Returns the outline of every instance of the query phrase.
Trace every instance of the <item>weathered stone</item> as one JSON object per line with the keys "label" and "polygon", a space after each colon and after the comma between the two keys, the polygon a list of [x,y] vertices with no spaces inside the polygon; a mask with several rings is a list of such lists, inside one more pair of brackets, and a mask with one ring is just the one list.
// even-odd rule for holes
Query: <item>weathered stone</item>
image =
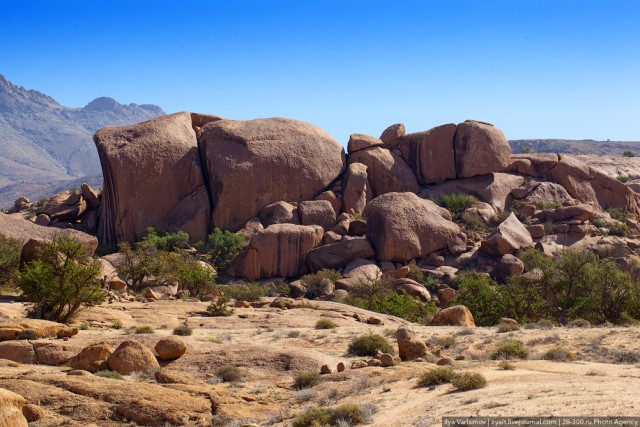
{"label": "weathered stone", "polygon": [[98,192],[92,188],[89,184],[83,183],[81,186],[82,195],[90,209],[95,209],[99,207],[100,202]]}
{"label": "weathered stone", "polygon": [[384,148],[386,148],[391,150],[399,147],[402,143],[401,137],[405,135],[406,130],[404,124],[398,123],[399,124],[394,124],[385,129],[381,135],[379,139],[383,141]]}
{"label": "weathered stone", "polygon": [[27,420],[23,414],[23,408],[25,404],[25,399],[21,396],[6,389],[0,388],[0,426],[13,427],[28,427]]}
{"label": "weathered stone", "polygon": [[299,214],[297,207],[289,203],[283,201],[279,201],[266,205],[260,212],[260,220],[265,227],[275,224],[289,223],[292,224],[300,224]]}
{"label": "weathered stone", "polygon": [[107,359],[107,364],[110,369],[121,374],[129,374],[135,372],[147,372],[161,368],[158,363],[152,352],[142,344],[136,341],[130,340],[122,343]]}
{"label": "weathered stone", "polygon": [[343,179],[343,200],[342,207],[345,212],[353,214],[362,214],[366,205],[373,197],[371,187],[368,181],[367,166],[361,163],[357,163],[351,162],[348,167]]}
{"label": "weathered stone", "polygon": [[8,341],[0,342],[0,359],[5,359],[24,364],[33,364],[37,363],[37,357],[32,345],[28,340],[18,340],[16,341]]}
{"label": "weathered stone", "polygon": [[500,255],[511,254],[519,250],[531,248],[535,245],[529,232],[513,213],[498,226],[497,230],[484,240],[482,242],[481,249],[486,253],[494,255]]}
{"label": "weathered stone", "polygon": [[325,231],[331,229],[336,221],[336,214],[330,202],[325,200],[315,200],[311,201],[304,201],[299,204],[298,208],[300,219],[302,225],[317,225],[322,227]]}
{"label": "weathered stone", "polygon": [[497,271],[498,278],[504,283],[510,276],[515,275],[521,275],[524,271],[524,263],[519,259],[513,255],[509,254],[503,255],[498,264]]}
{"label": "weathered stone", "polygon": [[425,356],[427,352],[427,347],[424,341],[417,336],[415,332],[403,326],[397,329],[396,335],[399,352],[399,356],[402,361],[411,361]]}
{"label": "weathered stone", "polygon": [[90,345],[81,350],[79,354],[69,360],[68,365],[75,369],[79,369],[91,372],[94,372],[105,369],[107,364],[107,359],[113,352],[112,348],[105,342]]}
{"label": "weathered stone", "polygon": [[454,135],[456,131],[456,124],[446,124],[427,131],[405,135],[402,139],[401,151],[403,152],[403,157],[411,167],[415,174],[419,183],[423,185],[435,183],[450,179],[456,179],[456,168],[454,150]]}
{"label": "weathered stone", "polygon": [[312,250],[308,254],[307,259],[309,266],[312,271],[317,271],[324,268],[335,269],[342,268],[354,260],[360,258],[372,258],[375,254],[373,248],[367,239],[342,240],[334,243],[321,246]]}
{"label": "weathered stone", "polygon": [[395,366],[396,363],[393,356],[392,355],[387,353],[384,353],[379,356],[379,358],[382,367],[388,367]]}
{"label": "weathered stone", "polygon": [[155,350],[161,360],[171,360],[176,359],[182,356],[186,352],[187,348],[185,342],[180,338],[175,336],[171,336],[160,339],[155,346]]}
{"label": "weathered stone", "polygon": [[377,147],[356,152],[350,156],[350,163],[361,163],[367,166],[367,177],[372,189],[374,197],[391,192],[407,192],[418,193],[419,187],[416,178],[411,169],[399,155],[395,154],[384,148]]}
{"label": "weathered stone", "polygon": [[348,152],[351,153],[365,149],[384,145],[383,144],[383,141],[377,138],[368,135],[360,134],[351,134],[348,144]]}
{"label": "weathered stone", "polygon": [[443,309],[436,313],[431,323],[432,325],[439,326],[459,326],[474,327],[476,326],[472,315],[468,308],[462,305],[457,305]]}

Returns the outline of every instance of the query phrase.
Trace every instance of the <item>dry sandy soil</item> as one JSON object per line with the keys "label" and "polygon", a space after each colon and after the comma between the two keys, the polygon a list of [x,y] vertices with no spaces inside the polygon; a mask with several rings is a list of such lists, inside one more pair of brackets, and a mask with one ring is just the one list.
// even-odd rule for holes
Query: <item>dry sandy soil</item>
{"label": "dry sandy soil", "polygon": [[[297,414],[311,406],[332,406],[343,403],[369,404],[376,409],[369,426],[439,426],[443,416],[571,416],[640,415],[640,329],[636,327],[526,329],[500,334],[496,328],[479,328],[411,326],[435,353],[439,348],[443,357],[465,356],[453,365],[456,370],[482,373],[489,383],[484,389],[455,393],[451,384],[428,388],[416,388],[416,377],[436,364],[429,362],[404,362],[392,367],[349,368],[357,358],[346,356],[347,346],[354,337],[368,333],[380,333],[395,346],[395,332],[404,320],[330,302],[311,302],[312,308],[283,310],[274,308],[237,308],[231,317],[209,317],[202,315],[208,303],[177,301],[113,303],[85,310],[78,319],[78,324],[92,325],[67,341],[51,340],[62,355],[72,356],[91,343],[106,341],[114,348],[125,339],[136,339],[152,349],[157,341],[185,321],[194,329],[193,335],[184,338],[188,346],[187,354],[172,362],[163,364],[163,370],[176,374],[185,384],[158,384],[152,375],[138,374],[126,376],[124,381],[88,375],[66,375],[72,369],[62,366],[24,365],[0,360],[0,387],[19,393],[30,403],[40,405],[45,411],[44,417],[32,426],[199,425],[238,425],[246,424],[288,426]],[[529,360],[514,362],[516,370],[501,370],[489,356],[496,344],[507,339],[520,339],[530,349]],[[323,363],[330,365],[335,373],[323,376],[323,382],[311,389],[300,391],[293,389],[295,375],[302,370],[318,370]],[[542,355],[549,347],[562,345],[578,354],[575,362],[542,361]],[[217,368],[227,364],[238,366],[244,375],[239,383],[219,383],[212,375]],[[23,318],[26,310],[24,303],[0,303],[0,321]],[[384,325],[360,323],[351,316],[355,313],[378,316]],[[314,325],[320,318],[332,318],[339,326],[333,330],[315,330]],[[134,334],[128,327],[151,325],[156,331],[151,334]],[[438,347],[438,337],[455,336],[455,344],[449,348]],[[348,368],[340,374],[334,371],[339,361],[344,361]],[[125,326],[118,331],[111,326],[116,319]]]}

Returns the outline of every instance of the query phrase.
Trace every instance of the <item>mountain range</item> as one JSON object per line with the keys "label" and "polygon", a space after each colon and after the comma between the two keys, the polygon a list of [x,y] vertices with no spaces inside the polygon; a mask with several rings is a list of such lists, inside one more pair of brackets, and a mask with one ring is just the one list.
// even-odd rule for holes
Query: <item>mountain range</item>
{"label": "mountain range", "polygon": [[102,127],[112,125],[125,125],[148,120],[166,114],[161,108],[155,105],[120,104],[112,98],[102,97],[95,99],[82,108],[71,108],[63,106],[51,97],[35,90],[29,90],[13,84],[0,74],[0,207],[9,207],[17,197],[25,196],[33,200],[50,195],[57,191],[79,186],[84,180],[97,187],[102,185],[102,176],[99,158],[92,139],[94,133]]}

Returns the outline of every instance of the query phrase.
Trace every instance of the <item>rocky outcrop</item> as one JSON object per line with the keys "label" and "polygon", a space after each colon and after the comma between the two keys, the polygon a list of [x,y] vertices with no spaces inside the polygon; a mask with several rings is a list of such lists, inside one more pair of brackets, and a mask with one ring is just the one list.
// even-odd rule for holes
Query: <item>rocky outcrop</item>
{"label": "rocky outcrop", "polygon": [[139,342],[131,340],[132,341],[125,341],[111,354],[107,357],[107,364],[110,369],[121,374],[130,374],[136,372],[149,372],[160,368],[158,363],[155,357],[151,351]]}
{"label": "rocky outcrop", "polygon": [[107,365],[107,359],[113,352],[112,348],[106,342],[102,342],[90,345],[82,350],[68,362],[69,366],[75,369],[79,369],[94,372],[106,369]]}
{"label": "rocky outcrop", "polygon": [[473,317],[468,308],[462,305],[457,305],[443,309],[436,313],[430,325],[439,326],[455,326],[476,327],[475,322]]}
{"label": "rocky outcrop", "polygon": [[332,269],[336,269],[344,267],[350,262],[359,258],[369,258],[374,257],[375,253],[369,241],[363,238],[355,238],[357,239],[343,240],[334,243],[321,246],[310,251],[307,258],[310,269],[314,272],[325,268]]}
{"label": "rocky outcrop", "polygon": [[186,231],[193,241],[205,240],[209,229],[210,207],[195,132],[192,127],[191,114],[183,112],[162,117],[146,122],[130,126],[103,128],[95,134],[94,139],[101,161],[104,177],[104,184],[98,236],[102,243],[114,245],[122,241],[136,242],[144,236],[148,227],[171,231]]}
{"label": "rocky outcrop", "polygon": [[159,340],[154,349],[158,355],[159,359],[164,361],[176,359],[180,357],[185,353],[187,348],[185,342],[181,338],[173,336],[169,336],[171,337],[166,337]]}
{"label": "rocky outcrop", "polygon": [[399,352],[399,356],[402,361],[409,361],[424,357],[427,352],[427,347],[424,340],[420,339],[415,332],[403,326],[397,330],[396,335]]}
{"label": "rocky outcrop", "polygon": [[371,187],[368,181],[367,166],[361,163],[353,162],[349,164],[343,179],[343,200],[342,205],[344,212],[352,214],[362,214],[366,205],[373,197]]}
{"label": "rocky outcrop", "polygon": [[259,232],[252,238],[248,246],[230,266],[227,273],[250,280],[272,277],[290,277],[303,274],[307,271],[306,258],[308,253],[322,241],[323,229],[318,226],[307,226],[288,224],[274,224]]}
{"label": "rocky outcrop", "polygon": [[365,149],[384,145],[383,144],[383,141],[377,138],[368,135],[358,134],[351,134],[348,144],[348,152],[351,153]]}
{"label": "rocky outcrop", "polygon": [[300,202],[313,199],[339,177],[345,166],[345,156],[343,148],[325,131],[313,125],[289,119],[273,118],[245,121],[226,120],[209,123],[202,128],[200,147],[205,159],[213,205],[212,226],[238,231],[265,206],[278,201]]}
{"label": "rocky outcrop", "polygon": [[366,213],[368,220],[368,229],[367,236],[376,250],[377,258],[384,261],[405,262],[426,255],[441,249],[447,249],[455,253],[462,252],[466,247],[466,237],[455,223],[451,222],[450,213],[429,200],[425,200],[412,193],[388,193],[375,199],[366,206]]}
{"label": "rocky outcrop", "polygon": [[377,147],[358,151],[350,155],[349,163],[361,163],[367,166],[367,175],[372,191],[374,197],[391,192],[407,192],[418,193],[419,187],[416,178],[411,169],[406,163],[401,156],[384,148]]}
{"label": "rocky outcrop", "polygon": [[25,399],[19,395],[6,389],[0,388],[0,426],[13,427],[27,427],[28,423],[23,413],[23,407],[25,404]]}

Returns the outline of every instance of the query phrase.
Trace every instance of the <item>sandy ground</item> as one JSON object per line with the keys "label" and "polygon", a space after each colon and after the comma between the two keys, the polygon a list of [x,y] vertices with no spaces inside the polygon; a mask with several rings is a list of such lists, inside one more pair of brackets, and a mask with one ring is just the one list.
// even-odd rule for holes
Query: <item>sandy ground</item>
{"label": "sandy ground", "polygon": [[[389,316],[379,315],[338,303],[312,302],[312,308],[283,310],[274,308],[236,308],[233,316],[221,318],[203,316],[207,303],[179,301],[157,301],[107,304],[86,310],[77,318],[77,324],[90,325],[68,341],[50,340],[71,356],[90,343],[105,341],[114,347],[124,340],[135,338],[152,349],[161,336],[171,335],[173,328],[185,322],[194,330],[193,335],[184,338],[188,346],[187,353],[178,360],[164,364],[163,369],[183,375],[188,384],[160,385],[149,375],[126,376],[125,382],[89,376],[78,377],[90,388],[80,391],[64,366],[0,364],[0,387],[12,389],[45,409],[45,417],[32,426],[68,425],[166,425],[204,425],[213,419],[213,425],[240,425],[244,423],[263,425],[288,426],[297,414],[312,406],[332,406],[343,403],[368,404],[376,409],[369,426],[423,426],[440,425],[442,416],[571,416],[640,415],[640,327],[628,327],[528,329],[499,334],[496,328],[478,328],[411,326],[433,351],[452,358],[465,356],[453,365],[456,370],[483,373],[489,384],[483,389],[456,393],[450,385],[427,388],[416,388],[416,376],[436,365],[429,362],[404,362],[389,368],[372,367],[335,372],[335,366],[342,361],[349,367],[353,361],[363,359],[346,356],[346,349],[354,337],[368,333],[382,334],[395,346],[395,330],[406,321]],[[515,361],[516,370],[501,370],[489,355],[498,343],[508,339],[520,339],[530,351],[529,360]],[[204,418],[181,422],[171,418],[136,418],[139,407],[154,405],[161,411],[187,410],[180,403],[181,396],[195,398],[191,405]],[[323,376],[324,381],[312,389],[301,391],[293,389],[294,378],[301,370],[318,370],[323,363],[331,366],[335,373]],[[218,383],[211,378],[216,369],[227,364],[239,366],[244,379],[236,383]],[[541,360],[546,349],[559,345],[575,352],[578,358],[574,363]],[[26,308],[22,303],[2,302],[0,306],[0,319],[23,318]],[[314,325],[320,318],[332,318],[339,326],[332,330],[315,330]],[[352,318],[353,313],[382,318],[384,325],[369,325]],[[140,402],[136,386],[156,393],[159,399]],[[135,334],[128,327],[151,325],[156,332],[150,334]],[[455,344],[448,348],[438,347],[438,337],[455,336]],[[101,389],[115,386],[123,390],[117,402]],[[123,322],[123,329],[112,329],[115,319]],[[163,390],[180,393],[162,398]]]}

